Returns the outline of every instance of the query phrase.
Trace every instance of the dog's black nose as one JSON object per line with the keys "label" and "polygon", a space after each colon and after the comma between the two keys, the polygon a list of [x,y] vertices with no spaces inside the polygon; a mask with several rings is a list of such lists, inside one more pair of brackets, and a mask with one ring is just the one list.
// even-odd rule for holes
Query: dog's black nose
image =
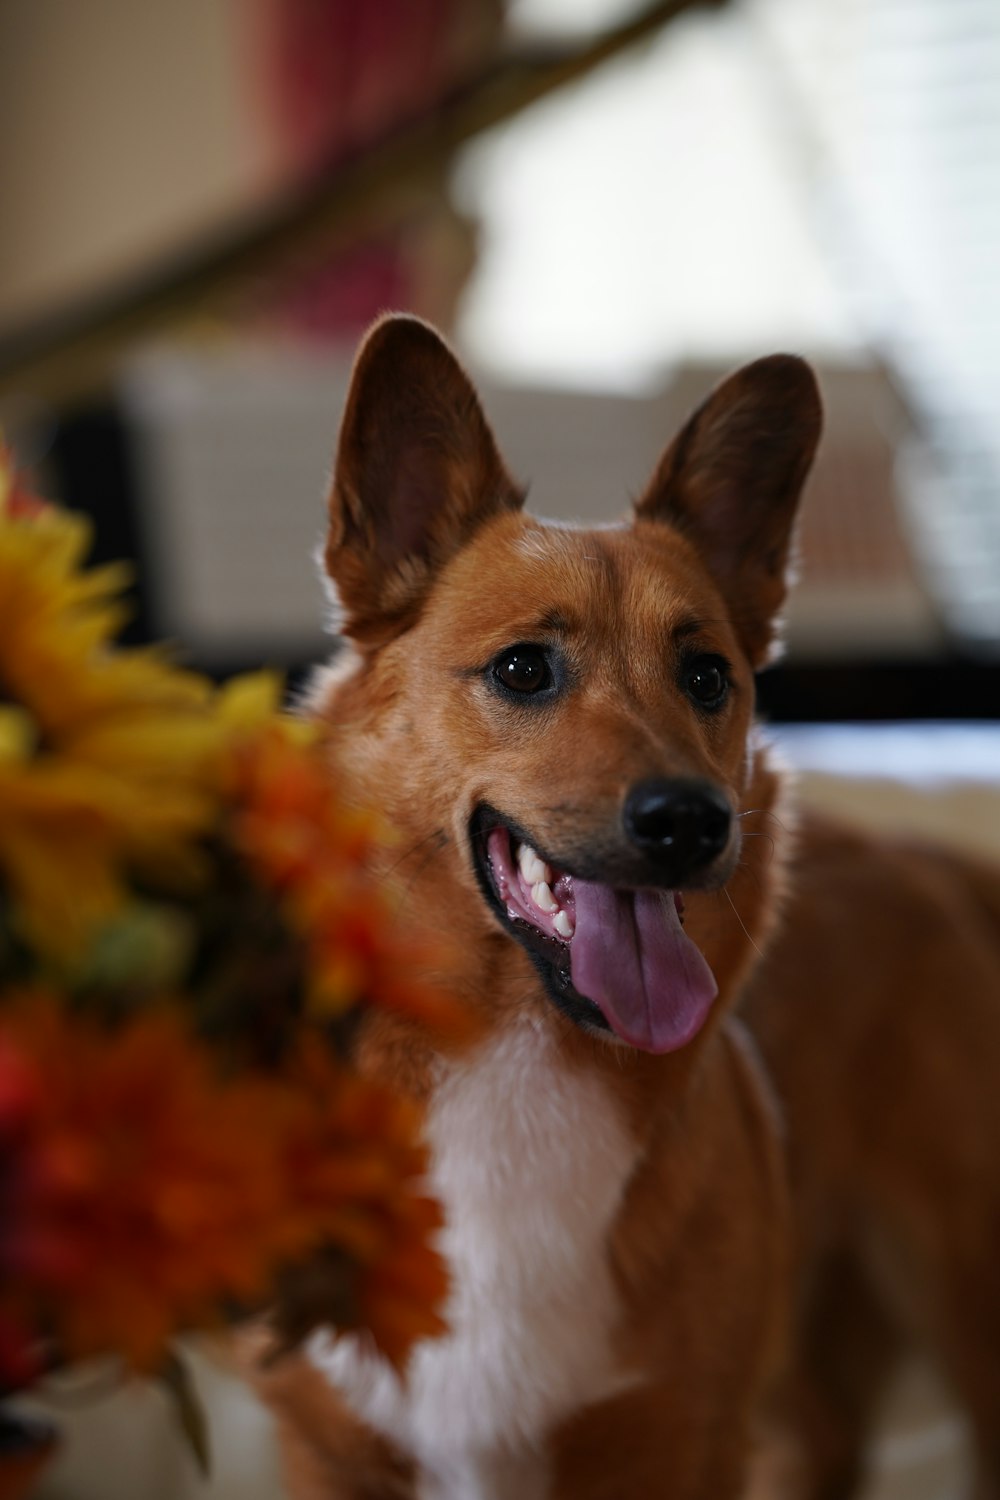
{"label": "dog's black nose", "polygon": [[714,785],[702,779],[673,779],[652,779],[636,784],[626,796],[623,813],[624,826],[629,839],[648,857],[654,860],[673,883],[680,883],[699,872],[724,850],[729,839],[733,813],[726,798]]}

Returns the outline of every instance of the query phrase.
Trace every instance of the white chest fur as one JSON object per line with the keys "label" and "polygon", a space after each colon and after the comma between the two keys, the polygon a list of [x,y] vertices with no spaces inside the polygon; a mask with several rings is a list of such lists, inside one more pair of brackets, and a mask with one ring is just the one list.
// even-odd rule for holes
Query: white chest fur
{"label": "white chest fur", "polygon": [[453,1272],[448,1334],[415,1349],[404,1383],[351,1337],[313,1339],[310,1355],[363,1417],[410,1452],[427,1471],[422,1494],[440,1500],[532,1500],[546,1492],[537,1446],[551,1425],[581,1407],[627,1386],[630,1377],[614,1364],[611,1342],[619,1310],[607,1255],[607,1239],[637,1154],[613,1099],[598,1076],[568,1067],[546,1030],[528,1022],[484,1046],[470,1062],[446,1075],[434,1097],[428,1120],[433,1189],[446,1207],[442,1245]]}

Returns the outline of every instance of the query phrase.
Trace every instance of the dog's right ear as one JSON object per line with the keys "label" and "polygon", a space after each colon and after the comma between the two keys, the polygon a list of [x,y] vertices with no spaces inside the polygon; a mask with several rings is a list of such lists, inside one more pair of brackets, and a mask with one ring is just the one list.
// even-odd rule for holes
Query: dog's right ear
{"label": "dog's right ear", "polygon": [[521,506],[524,496],[503,464],[470,379],[446,344],[428,325],[413,317],[389,316],[376,323],[362,345],[355,364],[342,424],[329,507],[331,523],[324,557],[342,606],[341,630],[363,645],[378,645],[405,627],[424,595],[434,574],[488,516]]}

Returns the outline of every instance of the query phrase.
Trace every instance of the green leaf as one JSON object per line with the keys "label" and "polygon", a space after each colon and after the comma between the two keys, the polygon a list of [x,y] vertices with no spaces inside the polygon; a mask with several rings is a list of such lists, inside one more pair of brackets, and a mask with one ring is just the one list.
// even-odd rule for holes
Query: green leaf
{"label": "green leaf", "polygon": [[187,1442],[201,1476],[206,1479],[210,1477],[211,1463],[209,1432],[205,1411],[188,1366],[176,1351],[171,1351],[158,1372],[158,1377],[163,1384],[170,1399],[182,1433]]}
{"label": "green leaf", "polygon": [[78,987],[112,991],[125,991],[134,987],[144,993],[170,988],[180,983],[190,962],[193,942],[190,918],[178,909],[134,898],[112,921],[105,925],[94,941],[84,963],[73,977]]}

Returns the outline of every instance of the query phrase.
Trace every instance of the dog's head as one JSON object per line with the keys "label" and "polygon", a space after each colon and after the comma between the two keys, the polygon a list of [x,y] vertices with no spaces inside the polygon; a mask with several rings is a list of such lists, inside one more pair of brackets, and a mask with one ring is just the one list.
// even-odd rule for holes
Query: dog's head
{"label": "dog's head", "polygon": [[536,987],[503,982],[531,958],[554,1005],[575,1023],[653,1053],[677,1050],[703,1028],[718,991],[730,991],[743,972],[769,901],[767,816],[775,787],[752,738],[753,674],[769,656],[784,595],[794,515],[820,430],[816,381],[802,360],[780,355],[749,365],[717,388],[667,449],[629,524],[586,531],[544,524],[522,513],[523,493],[504,465],[469,378],[437,335],[418,320],[391,317],[375,325],[358,356],[343,422],[332,490],[326,559],[350,649],[316,694],[345,772],[397,825],[408,901],[421,921],[455,934],[489,995],[483,955],[491,962],[497,1004],[526,1003]]}

